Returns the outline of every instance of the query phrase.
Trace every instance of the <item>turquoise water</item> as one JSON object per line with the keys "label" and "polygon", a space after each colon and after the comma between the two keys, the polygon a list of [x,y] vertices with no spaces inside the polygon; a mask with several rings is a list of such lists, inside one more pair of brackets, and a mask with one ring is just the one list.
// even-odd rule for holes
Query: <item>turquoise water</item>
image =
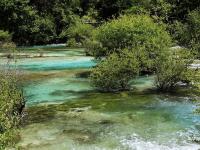
{"label": "turquoise water", "polygon": [[34,105],[32,104],[51,103],[56,103],[61,102],[72,99],[72,98],[76,98],[81,96],[82,92],[92,90],[92,89],[86,80],[82,79],[75,79],[72,77],[70,78],[58,77],[56,78],[48,79],[31,83],[28,83],[25,88],[25,92],[27,95],[27,100],[28,98],[27,104]]}
{"label": "turquoise water", "polygon": [[[79,74],[90,70],[95,64],[93,58],[84,56],[83,50],[68,49],[59,47],[49,47],[43,50],[47,57],[35,58],[24,58],[17,61],[18,67],[23,70],[24,78],[24,88],[27,100],[27,109],[28,117],[23,128],[21,130],[21,140],[17,145],[23,148],[29,150],[53,150],[57,149],[62,150],[196,150],[200,149],[200,145],[193,140],[200,138],[200,116],[194,113],[196,106],[192,97],[184,95],[170,94],[159,94],[152,90],[154,87],[154,76],[147,76],[138,78],[134,83],[134,90],[130,92],[112,93],[99,93],[92,87],[87,78],[81,78]],[[34,54],[35,48],[25,50]],[[57,55],[50,56],[52,53]]]}
{"label": "turquoise water", "polygon": [[71,60],[64,57],[65,58],[59,58],[47,59],[47,58],[32,60],[34,59],[26,59],[22,60],[18,63],[18,67],[21,69],[35,71],[55,70],[75,69],[76,68],[89,68],[95,66],[96,63],[91,59],[93,58],[77,58],[71,59]]}

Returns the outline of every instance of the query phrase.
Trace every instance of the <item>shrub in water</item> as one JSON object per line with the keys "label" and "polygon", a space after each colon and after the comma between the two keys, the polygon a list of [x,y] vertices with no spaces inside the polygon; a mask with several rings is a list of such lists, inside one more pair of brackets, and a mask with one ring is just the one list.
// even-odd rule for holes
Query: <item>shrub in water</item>
{"label": "shrub in water", "polygon": [[129,81],[138,75],[139,71],[139,64],[135,55],[129,51],[128,50],[124,50],[119,54],[115,53],[111,54],[108,58],[104,60],[95,68],[94,68],[90,77],[93,84],[96,87],[103,91],[116,91],[128,89],[130,88]]}
{"label": "shrub in water", "polygon": [[189,66],[193,61],[193,59],[191,53],[185,50],[180,50],[182,51],[175,51],[171,53],[166,54],[162,57],[158,58],[155,64],[156,70],[156,78],[155,82],[158,89],[162,91],[167,91],[172,90],[178,86],[182,83],[188,84],[194,82],[199,78],[196,77],[196,73],[198,70],[191,69]]}

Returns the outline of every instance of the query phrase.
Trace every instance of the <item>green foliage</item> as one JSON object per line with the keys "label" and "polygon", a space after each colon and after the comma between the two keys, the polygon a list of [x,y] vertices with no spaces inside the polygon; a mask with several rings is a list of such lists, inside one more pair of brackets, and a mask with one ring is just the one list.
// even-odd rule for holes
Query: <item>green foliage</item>
{"label": "green foliage", "polygon": [[13,51],[16,47],[16,46],[11,40],[12,37],[10,33],[9,35],[9,32],[1,30],[0,31],[0,49],[3,50],[12,50]]}
{"label": "green foliage", "polygon": [[132,5],[133,6],[123,12],[126,14],[149,14],[150,16],[158,21],[163,21],[167,22],[169,19],[172,8],[172,5],[165,0],[133,0]]}
{"label": "green foliage", "polygon": [[173,51],[174,52],[164,54],[163,56],[158,58],[155,64],[156,70],[156,85],[159,90],[163,91],[167,91],[172,90],[178,86],[179,86],[180,83],[184,83],[188,84],[193,82],[197,79],[196,76],[196,71],[198,70],[194,70],[188,67],[190,66],[190,65],[193,61],[194,60],[190,52],[186,50],[176,51],[177,50]]}
{"label": "green foliage", "polygon": [[168,49],[171,44],[171,39],[164,27],[153,22],[153,21],[149,16],[143,15],[134,15],[132,16],[122,16],[118,19],[116,19],[104,24],[94,31],[94,35],[93,39],[89,41],[88,46],[90,54],[92,54],[98,58],[99,57],[106,56],[102,63],[96,67],[93,71],[91,79],[92,79],[94,85],[104,91],[107,91],[128,89],[130,80],[134,78],[137,73],[144,72],[152,72],[156,69],[155,64],[155,59],[159,57],[164,53],[168,51]]}
{"label": "green foliage", "polygon": [[191,38],[189,44],[191,48],[197,50],[200,56],[200,9],[193,11],[190,13],[189,12],[188,23],[189,31],[188,31],[190,36],[189,37]]}
{"label": "green foliage", "polygon": [[129,83],[131,79],[133,79],[138,75],[139,71],[139,65],[138,61],[136,57],[133,53],[128,50],[125,50],[119,54],[115,53],[111,54],[108,58],[104,60],[95,68],[93,70],[90,78],[94,86],[98,88],[103,91],[116,91],[129,89],[130,87]]}
{"label": "green foliage", "polygon": [[49,18],[40,18],[40,17],[36,19],[32,28],[31,29],[31,33],[33,37],[33,43],[37,44],[38,43],[49,43],[54,39],[56,35],[55,26],[54,22]]}
{"label": "green foliage", "polygon": [[142,6],[132,6],[132,7],[124,11],[124,14],[129,15],[136,15],[145,14],[149,15],[149,11],[147,10],[145,10],[147,9]]}
{"label": "green foliage", "polygon": [[73,20],[74,12],[78,10],[79,0],[68,0],[40,1],[18,0],[2,0],[0,3],[0,16],[1,20],[0,25],[0,29],[8,30],[8,31],[13,33],[13,40],[17,43],[21,45],[32,44],[42,44],[51,43],[52,41],[56,41],[59,35],[64,29],[68,27]]}
{"label": "green foliage", "polygon": [[104,20],[111,19],[111,18],[119,16],[120,13],[124,10],[129,8],[133,4],[132,1],[134,0],[95,0],[81,0],[81,7],[83,10],[83,12],[86,12],[92,8],[96,10],[97,10],[98,15],[97,18],[101,20]]}
{"label": "green foliage", "polygon": [[77,43],[78,43],[83,46],[83,45],[85,41],[86,40],[91,39],[89,38],[93,35],[92,34],[94,27],[92,25],[84,23],[81,21],[77,21],[76,23],[71,25],[67,30],[66,32],[68,40],[67,45],[71,45],[70,42],[71,44],[74,39],[76,44]]}
{"label": "green foliage", "polygon": [[159,53],[163,50],[170,46],[171,42],[171,39],[167,32],[166,32],[164,27],[153,22],[153,20],[149,17],[145,15],[135,15],[131,16],[122,16],[119,18],[106,23],[98,28],[96,31],[94,35],[94,39],[99,42],[99,48],[93,50],[96,57],[101,56],[105,56],[115,52],[119,53],[122,49],[126,48],[130,49],[141,46],[145,48],[146,52],[150,55],[155,55]]}
{"label": "green foliage", "polygon": [[4,148],[8,146],[13,146],[18,138],[17,131],[16,129],[18,128],[21,121],[22,114],[25,103],[23,92],[19,86],[19,83],[18,78],[16,72],[8,70],[5,71],[1,71],[0,78],[0,148]]}
{"label": "green foliage", "polygon": [[11,129],[5,132],[0,134],[0,149],[2,150],[6,148],[7,147],[15,147],[16,144],[20,139],[19,131],[16,129]]}
{"label": "green foliage", "polygon": [[200,55],[200,10],[196,10],[191,12],[190,12],[187,18],[187,22],[186,23],[176,22],[174,26],[175,26],[173,33],[174,38],[178,41],[180,45],[185,45],[183,46],[196,50]]}
{"label": "green foliage", "polygon": [[1,43],[10,42],[11,40],[11,34],[10,36],[9,32],[1,30],[0,31],[0,45]]}
{"label": "green foliage", "polygon": [[179,1],[175,0],[96,0],[98,1],[90,0],[25,0],[0,0],[0,29],[13,33],[13,41],[19,45],[42,44],[50,43],[55,42],[66,42],[67,38],[62,38],[61,35],[75,22],[77,17],[82,18],[84,22],[91,23],[97,26],[101,23],[110,19],[116,18],[122,14],[127,14],[131,15],[140,14],[148,14],[158,22],[163,21],[170,24],[177,20],[181,22],[185,22],[189,12],[193,11],[200,7],[200,4],[198,0],[183,0]]}
{"label": "green foliage", "polygon": [[67,42],[66,46],[68,47],[72,47],[73,48],[78,47],[78,43],[77,43],[75,38],[70,38]]}
{"label": "green foliage", "polygon": [[194,10],[200,7],[200,5],[199,0],[166,0],[164,1],[168,2],[170,5],[171,3],[172,9],[170,13],[170,20],[174,21],[175,20],[181,21],[181,22],[185,21],[188,15],[188,13],[189,13]]}

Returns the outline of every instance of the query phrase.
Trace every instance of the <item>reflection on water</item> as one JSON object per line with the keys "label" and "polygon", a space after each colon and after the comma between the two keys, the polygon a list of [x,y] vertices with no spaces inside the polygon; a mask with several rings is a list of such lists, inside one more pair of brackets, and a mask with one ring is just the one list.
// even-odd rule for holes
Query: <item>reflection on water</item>
{"label": "reflection on water", "polygon": [[134,92],[129,92],[115,93],[111,94],[107,93],[98,93],[89,83],[88,79],[77,77],[77,73],[85,72],[95,65],[91,57],[86,57],[82,50],[66,50],[60,47],[59,49],[54,47],[43,50],[47,55],[51,53],[63,55],[58,57],[32,58],[24,58],[17,61],[19,68],[24,70],[26,82],[24,83],[24,87],[28,102],[27,111],[29,115],[21,132],[22,139],[18,145],[25,149],[38,150],[53,150],[57,149],[62,150],[137,150],[198,150],[200,147],[197,143],[192,142],[194,138],[200,138],[200,116],[194,114],[195,104],[192,103],[190,97],[165,94],[159,94],[151,92],[145,92],[146,89],[153,87],[153,77],[142,77],[137,79],[134,83]]}

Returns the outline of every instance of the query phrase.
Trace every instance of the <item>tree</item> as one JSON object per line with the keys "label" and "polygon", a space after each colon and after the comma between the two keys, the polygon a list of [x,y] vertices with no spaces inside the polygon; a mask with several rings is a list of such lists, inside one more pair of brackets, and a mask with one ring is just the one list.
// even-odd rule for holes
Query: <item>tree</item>
{"label": "tree", "polygon": [[173,20],[177,20],[183,22],[185,22],[187,18],[189,12],[193,11],[194,10],[199,8],[200,7],[200,3],[199,0],[166,0],[167,2],[171,4],[172,8],[172,10],[170,14],[170,18]]}
{"label": "tree", "polygon": [[125,48],[130,49],[137,47],[144,47],[145,50],[148,55],[152,58],[159,54],[159,53],[167,48],[171,45],[171,39],[169,35],[165,30],[165,28],[161,25],[156,24],[149,16],[145,15],[136,15],[128,16],[124,15],[126,16],[122,16],[117,19],[112,20],[104,24],[95,30],[93,40],[94,41],[99,44],[98,48],[94,49],[91,53],[92,53],[97,57],[106,56],[113,53],[113,52],[120,53],[121,50]]}
{"label": "tree", "polygon": [[147,14],[149,15],[157,21],[164,21],[166,24],[169,21],[172,8],[172,5],[165,0],[133,0],[132,5],[130,8],[124,11],[126,15],[127,14]]}
{"label": "tree", "polygon": [[12,50],[16,48],[15,42],[14,44],[11,40],[12,38],[12,35],[7,31],[0,30],[0,49],[3,50]]}
{"label": "tree", "polygon": [[99,90],[108,92],[109,91],[113,91],[126,90],[130,88],[129,81],[130,83],[130,80],[135,78],[139,73],[139,63],[135,55],[129,51],[127,50],[123,50],[123,52],[119,54],[115,53],[111,54],[108,58],[104,60],[94,68],[90,77],[91,80],[94,86],[98,88]]}
{"label": "tree", "polygon": [[191,53],[186,50],[182,50],[178,51],[175,50],[174,52],[162,54],[164,55],[160,57],[156,60],[155,66],[156,68],[156,78],[155,83],[157,87],[160,91],[168,91],[172,90],[178,86],[182,83],[188,84],[194,82],[195,82],[196,76],[196,71],[191,69],[190,66],[194,59],[190,56],[192,56]]}
{"label": "tree", "polygon": [[178,41],[179,44],[184,46],[190,49],[192,49],[196,51],[199,57],[200,51],[200,10],[198,9],[189,13],[187,18],[187,22],[183,23],[180,22],[176,22],[174,25],[173,34],[174,38]]}
{"label": "tree", "polygon": [[77,46],[77,44],[75,43],[77,43],[82,46],[84,45],[84,41],[88,39],[92,36],[92,32],[94,29],[94,27],[92,25],[85,23],[81,20],[77,20],[75,24],[71,24],[69,28],[64,32],[61,35],[62,38],[66,36],[69,42],[69,43],[67,42],[68,47],[71,44],[68,44],[73,42],[71,41],[75,41],[74,44],[76,44],[71,46]]}
{"label": "tree", "polygon": [[0,30],[0,45],[4,44],[2,43],[10,42],[11,40],[11,36],[8,31],[6,31]]}

